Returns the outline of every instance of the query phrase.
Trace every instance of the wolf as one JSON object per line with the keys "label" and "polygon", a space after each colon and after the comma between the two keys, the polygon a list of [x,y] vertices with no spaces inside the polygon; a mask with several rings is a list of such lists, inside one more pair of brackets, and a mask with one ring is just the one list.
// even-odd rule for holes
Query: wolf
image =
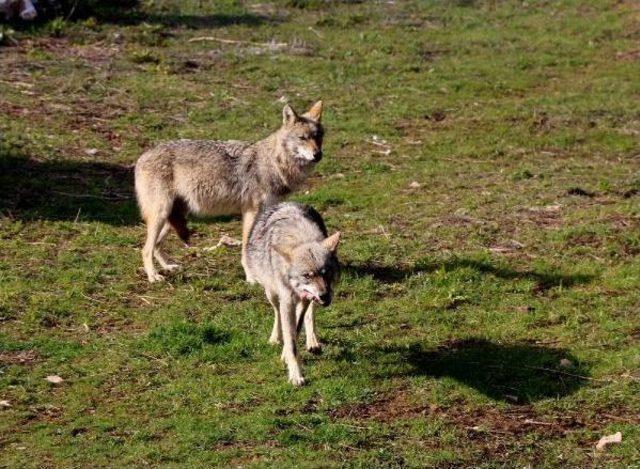
{"label": "wolf", "polygon": [[307,349],[314,354],[320,352],[321,346],[315,333],[314,304],[329,306],[333,297],[333,285],[339,270],[337,250],[340,239],[340,231],[327,237],[327,230],[321,215],[312,207],[293,202],[282,202],[261,209],[250,232],[247,247],[247,264],[248,274],[264,287],[267,298],[274,310],[274,323],[269,342],[273,344],[283,344],[281,359],[287,364],[289,381],[296,386],[304,385],[296,344],[297,335],[304,323]]}
{"label": "wolf", "polygon": [[[147,237],[142,252],[143,263],[149,283],[165,279],[154,267],[154,257],[166,272],[180,267],[168,261],[159,245],[172,226],[184,243],[188,243],[190,233],[186,221],[187,214],[220,215],[242,214],[242,264],[246,271],[246,246],[248,235],[260,205],[269,205],[277,202],[298,188],[306,179],[313,166],[321,160],[324,129],[321,123],[323,103],[319,100],[305,113],[299,116],[290,105],[285,105],[282,112],[282,124],[279,129],[258,142],[197,140],[180,140],[163,143],[141,155],[135,166],[135,189],[142,217],[147,224]],[[248,274],[247,281],[254,282]]]}

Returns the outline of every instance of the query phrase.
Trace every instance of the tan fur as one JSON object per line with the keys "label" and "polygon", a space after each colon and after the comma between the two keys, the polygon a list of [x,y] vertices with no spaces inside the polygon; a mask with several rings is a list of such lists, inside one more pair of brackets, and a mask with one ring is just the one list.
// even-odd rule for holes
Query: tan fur
{"label": "tan fur", "polygon": [[296,345],[297,336],[304,325],[307,350],[318,354],[322,349],[315,332],[314,305],[329,306],[333,297],[333,287],[339,268],[337,250],[340,238],[340,231],[328,237],[326,227],[319,213],[311,207],[292,202],[283,202],[261,209],[250,232],[247,250],[247,270],[256,281],[264,287],[266,295],[274,310],[274,323],[269,342],[283,345],[281,358],[287,364],[290,383],[298,386],[304,383],[299,356]]}
{"label": "tan fur", "polygon": [[[280,129],[256,143],[238,141],[180,140],[161,144],[143,154],[135,166],[135,188],[142,216],[147,225],[147,238],[142,254],[145,270],[150,282],[164,279],[154,267],[154,257],[165,271],[179,267],[167,261],[159,246],[172,226],[184,241],[188,243],[189,231],[186,226],[186,215],[190,213],[208,215],[243,214],[243,239],[242,262],[246,272],[246,245],[250,229],[259,207],[277,202],[296,189],[305,181],[310,170],[321,157],[323,130],[321,123],[322,105],[320,100],[306,113],[300,116],[288,105],[283,108],[283,122]],[[247,275],[248,282],[254,280]]]}

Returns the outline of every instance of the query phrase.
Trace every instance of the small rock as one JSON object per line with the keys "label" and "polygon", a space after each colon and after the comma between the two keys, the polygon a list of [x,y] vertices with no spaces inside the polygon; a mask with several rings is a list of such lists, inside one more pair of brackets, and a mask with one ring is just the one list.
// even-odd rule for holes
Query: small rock
{"label": "small rock", "polygon": [[416,181],[414,181],[409,184],[409,188],[416,189],[420,188],[421,186],[421,184]]}
{"label": "small rock", "polygon": [[94,148],[90,148],[92,149],[87,149],[86,148],[85,153],[90,156],[94,156],[98,153],[98,149]]}
{"label": "small rock", "polygon": [[59,384],[63,382],[64,381],[60,376],[56,375],[49,375],[44,379],[47,381],[54,384]]}
{"label": "small rock", "polygon": [[569,360],[565,358],[564,358],[560,360],[559,365],[560,367],[565,368],[571,368],[574,366],[572,361]]}
{"label": "small rock", "polygon": [[600,439],[596,445],[596,450],[604,450],[608,445],[613,444],[621,443],[622,439],[622,435],[620,431],[612,435],[604,436]]}
{"label": "small rock", "polygon": [[11,405],[9,401],[7,400],[0,400],[0,407],[11,407]]}
{"label": "small rock", "polygon": [[507,400],[514,403],[518,403],[519,401],[519,400],[518,396],[509,394],[507,394],[504,396],[506,400]]}

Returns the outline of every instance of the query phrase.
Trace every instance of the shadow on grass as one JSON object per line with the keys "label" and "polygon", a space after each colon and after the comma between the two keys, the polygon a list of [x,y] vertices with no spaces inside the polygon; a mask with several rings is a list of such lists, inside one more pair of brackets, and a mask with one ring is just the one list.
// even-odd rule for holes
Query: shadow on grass
{"label": "shadow on grass", "polygon": [[77,1],[65,0],[39,2],[37,7],[38,15],[35,21],[21,21],[18,17],[11,21],[12,28],[20,30],[27,30],[46,25],[48,21],[56,17],[68,20],[83,20],[89,18],[94,18],[100,23],[105,23],[129,26],[143,23],[161,25],[171,27],[185,27],[191,29],[209,29],[235,25],[258,26],[267,22],[271,23],[282,20],[248,12],[229,13],[183,14],[178,11],[170,11],[159,13],[146,11],[140,6],[141,2],[137,0],[117,0],[106,2],[99,0],[81,0]]}
{"label": "shadow on grass", "polygon": [[[568,396],[586,384],[589,376],[589,369],[583,364],[577,365],[577,359],[566,350],[525,343],[504,344],[476,338],[464,340],[448,342],[434,349],[426,349],[419,343],[406,347],[385,347],[375,350],[375,355],[383,355],[386,362],[403,363],[408,365],[403,371],[390,373],[394,376],[425,376],[437,378],[450,377],[495,400],[521,404],[531,403],[542,399]],[[568,360],[566,367],[562,367],[560,363],[564,359]]]}
{"label": "shadow on grass", "polygon": [[545,291],[551,288],[559,286],[569,287],[587,283],[594,279],[594,275],[584,274],[569,274],[550,272],[538,272],[531,270],[518,270],[500,266],[495,266],[487,261],[455,257],[442,262],[423,262],[409,267],[381,265],[373,263],[361,264],[347,263],[342,266],[342,272],[359,277],[371,276],[374,280],[384,283],[400,283],[415,275],[433,272],[440,269],[450,271],[462,268],[470,268],[484,274],[490,274],[503,279],[529,279],[536,282],[536,290]]}
{"label": "shadow on grass", "polygon": [[[0,154],[0,216],[26,221],[43,219],[55,221],[97,221],[118,226],[125,225],[134,225],[141,222],[135,196],[133,168],[129,166],[98,162],[89,162],[61,160],[43,162],[20,156],[4,156]],[[235,215],[197,217],[200,223],[228,222],[240,218]]]}
{"label": "shadow on grass", "polygon": [[172,14],[161,15],[155,14],[140,14],[137,18],[114,20],[111,21],[123,23],[133,20],[133,24],[143,22],[171,27],[183,27],[191,29],[211,29],[234,25],[257,26],[261,25],[268,21],[273,23],[275,19],[268,19],[262,16],[249,13],[241,14],[220,14],[198,15]]}
{"label": "shadow on grass", "polygon": [[138,344],[141,348],[150,350],[162,354],[168,353],[173,356],[186,356],[198,353],[210,346],[222,345],[228,343],[231,337],[229,333],[219,330],[214,326],[208,323],[202,324],[197,324],[186,321],[179,321],[172,324],[155,327],[142,342]]}
{"label": "shadow on grass", "polygon": [[45,219],[49,220],[90,221],[98,221],[115,225],[129,225],[138,223],[139,219],[133,188],[133,170],[126,166],[97,162],[55,161],[41,162],[18,156],[0,157],[0,213],[10,218],[24,220]]}

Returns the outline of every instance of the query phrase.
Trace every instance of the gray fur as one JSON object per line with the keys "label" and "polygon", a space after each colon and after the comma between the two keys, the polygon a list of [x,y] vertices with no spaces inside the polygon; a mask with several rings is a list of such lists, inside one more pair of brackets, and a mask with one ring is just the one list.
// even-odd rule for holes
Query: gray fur
{"label": "gray fur", "polygon": [[297,386],[304,383],[295,344],[297,335],[304,322],[307,350],[319,353],[321,346],[315,334],[313,310],[315,302],[326,307],[331,303],[333,295],[332,287],[339,269],[339,264],[336,253],[340,232],[327,237],[327,231],[321,216],[311,207],[291,202],[284,202],[264,208],[260,211],[251,230],[247,246],[246,268],[248,274],[264,287],[266,295],[274,309],[274,325],[269,342],[274,343],[283,343],[282,359],[287,363],[290,382]]}
{"label": "gray fur", "polygon": [[208,215],[243,214],[243,266],[245,265],[246,243],[249,231],[260,204],[268,205],[278,201],[299,187],[306,179],[310,170],[321,157],[323,130],[321,123],[322,104],[319,100],[305,115],[298,116],[288,104],[283,110],[283,123],[280,129],[257,143],[237,141],[181,140],[161,144],[143,154],[136,163],[135,172],[136,192],[142,215],[147,224],[147,240],[143,249],[144,266],[150,283],[162,279],[153,265],[153,256],[166,271],[178,268],[176,264],[169,264],[158,246],[172,225],[186,243],[189,233],[186,227],[186,215],[190,213]]}

